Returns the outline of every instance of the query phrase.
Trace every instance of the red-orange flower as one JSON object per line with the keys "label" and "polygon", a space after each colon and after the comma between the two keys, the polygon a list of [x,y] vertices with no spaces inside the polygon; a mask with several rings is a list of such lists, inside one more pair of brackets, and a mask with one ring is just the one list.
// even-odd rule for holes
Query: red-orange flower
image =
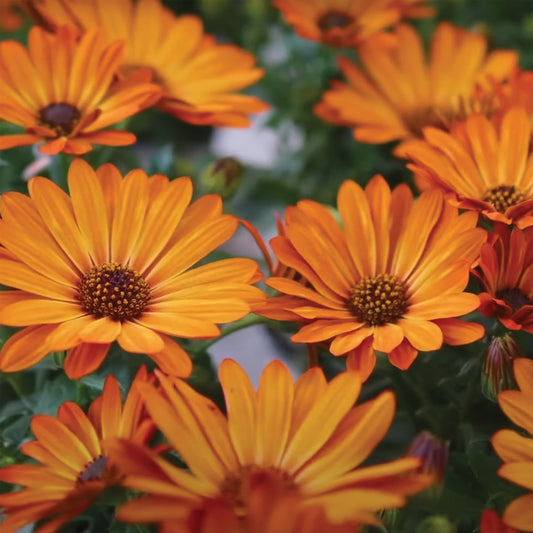
{"label": "red-orange flower", "polygon": [[274,4],[284,15],[287,22],[295,27],[296,32],[303,37],[335,46],[353,47],[358,46],[371,36],[379,34],[379,38],[383,38],[382,32],[389,27],[399,22],[402,16],[429,16],[432,12],[423,6],[428,0],[303,0],[275,0]]}
{"label": "red-orange flower", "polygon": [[[366,41],[358,50],[361,63],[361,68],[346,58],[339,59],[340,67],[349,83],[334,81],[331,89],[324,94],[321,101],[315,108],[316,114],[325,120],[354,128],[353,133],[356,140],[368,143],[377,143],[421,137],[423,127],[432,125],[446,130],[456,119],[463,119],[474,111],[483,110],[490,114],[493,104],[493,82],[506,78],[517,63],[518,55],[515,51],[501,50],[486,54],[487,43],[483,36],[442,22],[435,31],[428,60],[425,55],[422,40],[414,29],[405,25],[399,25],[395,33],[397,41],[392,47],[389,43],[385,46],[372,38]],[[402,155],[402,144],[394,150],[397,155]]]}
{"label": "red-orange flower", "polygon": [[235,321],[248,314],[253,303],[263,300],[262,291],[250,285],[261,278],[255,261],[235,258],[212,262],[193,269],[194,265],[231,237],[239,224],[235,217],[223,214],[220,196],[204,196],[190,205],[193,187],[188,177],[171,181],[160,175],[149,177],[140,169],[133,170],[123,178],[115,166],[107,164],[95,171],[81,159],[71,164],[68,178],[70,197],[50,180],[38,177],[29,182],[30,197],[14,192],[3,193],[0,202],[0,283],[16,290],[0,291],[0,323],[24,328],[9,338],[0,351],[0,369],[5,372],[22,370],[35,364],[52,351],[70,350],[65,362],[65,371],[73,379],[92,372],[101,365],[113,341],[117,341],[124,351],[136,353],[147,353],[165,372],[187,377],[193,368],[189,356],[171,337],[212,338],[221,334],[217,324]]}
{"label": "red-orange flower", "polygon": [[491,120],[479,114],[471,116],[463,123],[454,125],[449,133],[435,128],[424,128],[425,141],[418,140],[409,142],[405,149],[405,155],[415,162],[407,166],[415,173],[419,187],[423,189],[434,187],[442,189],[454,204],[463,209],[478,211],[490,220],[510,224],[523,228],[533,224],[533,157],[530,153],[531,125],[527,111],[521,108],[512,108],[501,117],[495,117]]}
{"label": "red-orange flower", "polygon": [[108,42],[120,39],[124,41],[124,56],[121,64],[122,72],[127,74],[140,68],[143,72],[162,88],[163,94],[157,105],[161,109],[193,124],[209,124],[217,126],[248,127],[250,122],[247,114],[264,111],[268,106],[256,97],[235,93],[262,78],[264,71],[254,66],[255,60],[253,55],[238,47],[230,44],[217,44],[212,36],[204,34],[202,23],[198,17],[189,15],[177,17],[158,0],[112,0],[32,0],[31,5],[36,15],[48,26],[54,28],[64,23],[76,24],[84,30],[101,26]]}
{"label": "red-orange flower", "polygon": [[[504,462],[498,471],[499,475],[509,481],[533,491],[533,427],[533,416],[531,412],[531,407],[533,400],[533,361],[523,358],[514,360],[514,372],[520,391],[510,390],[501,392],[498,397],[499,404],[504,413],[517,425],[525,430],[526,435],[509,429],[503,429],[497,432],[492,438],[492,444],[497,453]],[[533,492],[529,493],[514,500],[505,508],[503,515],[503,522],[509,527],[528,532],[533,532]]]}
{"label": "red-orange flower", "polygon": [[123,406],[119,386],[114,376],[110,375],[105,382],[103,392],[90,406],[87,415],[74,402],[65,402],[58,410],[57,418],[45,414],[32,417],[31,428],[37,440],[25,443],[21,448],[24,454],[35,460],[39,464],[6,466],[0,470],[0,479],[5,482],[25,486],[20,490],[0,495],[0,506],[5,517],[0,524],[0,532],[5,533],[15,532],[25,525],[43,519],[47,520],[46,524],[36,530],[44,533],[56,531],[65,523],[88,508],[107,487],[120,484],[124,474],[108,454],[108,445],[111,439],[120,437],[139,444],[147,444],[154,431],[154,424],[146,415],[138,388],[139,383],[147,381],[146,368],[142,367],[135,379]]}
{"label": "red-orange flower", "polygon": [[510,527],[507,527],[502,521],[496,512],[492,510],[485,510],[482,515],[481,519],[480,528],[480,533],[520,533],[518,530]]}
{"label": "red-orange flower", "polygon": [[375,365],[375,351],[387,353],[391,363],[403,369],[408,368],[419,351],[437,350],[445,343],[454,345],[472,342],[484,335],[481,325],[461,321],[457,318],[477,308],[480,302],[476,295],[463,292],[468,282],[470,265],[478,256],[486,232],[475,228],[477,217],[474,213],[458,214],[439,191],[425,192],[415,203],[407,186],[401,185],[391,191],[382,176],[375,176],[364,190],[354,182],[346,181],[340,189],[337,201],[342,227],[326,207],[312,201],[302,201],[286,210],[287,236],[275,237],[271,242],[273,250],[282,263],[298,272],[308,282],[305,286],[297,281],[280,277],[270,277],[266,284],[291,298],[284,297],[279,304],[300,317],[306,322],[292,338],[296,342],[309,343],[331,341],[329,349],[334,356],[350,353],[348,362],[352,368],[358,368],[365,380]]}
{"label": "red-orange flower", "polygon": [[54,36],[37,27],[33,27],[29,34],[28,51],[18,41],[5,41],[0,44],[0,119],[24,128],[24,133],[5,135],[0,135],[0,149],[45,142],[38,148],[40,152],[50,154],[64,152],[70,154],[82,154],[92,150],[92,144],[99,144],[120,146],[134,143],[137,138],[130,132],[103,129],[124,119],[153,104],[160,97],[160,90],[156,85],[131,79],[113,85],[114,76],[121,61],[123,43],[105,44],[101,31],[94,29],[78,39],[75,30],[62,26]]}
{"label": "red-orange flower", "polygon": [[161,390],[146,386],[142,391],[149,413],[187,466],[188,470],[177,467],[147,449],[126,441],[116,441],[113,446],[113,456],[129,474],[123,483],[148,495],[122,505],[118,512],[119,519],[134,522],[159,522],[186,523],[197,510],[205,508],[206,500],[225,500],[239,516],[249,515],[252,502],[246,500],[249,475],[256,473],[269,473],[289,492],[294,493],[296,508],[322,507],[329,521],[333,523],[371,524],[379,522],[374,513],[378,510],[403,506],[406,496],[424,488],[432,481],[429,476],[416,473],[419,459],[405,458],[364,467],[360,466],[385,435],[394,417],[395,399],[389,390],[374,399],[354,407],[362,385],[356,373],[343,372],[327,384],[322,370],[316,367],[307,371],[294,384],[289,370],[276,359],[263,372],[257,393],[240,366],[232,360],[226,360],[221,364],[219,375],[225,397],[227,418],[211,400],[196,392],[181,379],[167,378],[158,372]]}
{"label": "red-orange flower", "polygon": [[484,244],[481,249],[479,268],[480,272],[474,272],[481,285],[480,300],[481,300],[480,311],[488,316],[494,316],[507,328],[513,330],[523,329],[533,334],[533,228],[522,231],[517,228],[511,229],[507,226],[497,225],[494,230],[492,242]]}

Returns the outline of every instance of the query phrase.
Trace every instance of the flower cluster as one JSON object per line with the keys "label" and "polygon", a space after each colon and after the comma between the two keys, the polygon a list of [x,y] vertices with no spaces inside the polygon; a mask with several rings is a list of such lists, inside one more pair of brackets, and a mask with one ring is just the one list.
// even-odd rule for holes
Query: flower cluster
{"label": "flower cluster", "polygon": [[[511,49],[489,49],[486,35],[437,20],[427,48],[416,19],[432,19],[439,11],[427,0],[278,0],[226,6],[226,22],[241,7],[249,19],[268,18],[276,31],[242,32],[240,41],[256,52],[266,68],[256,66],[256,54],[229,43],[224,30],[210,36],[199,14],[178,13],[158,0],[0,0],[0,27],[28,36],[0,40],[0,148],[21,153],[2,162],[8,173],[0,201],[0,533],[10,533],[32,523],[36,532],[52,533],[88,515],[91,532],[129,524],[166,533],[369,533],[381,527],[392,533],[432,531],[533,532],[533,369],[531,337],[533,330],[533,72],[518,68],[519,53]],[[336,81],[312,103],[319,119],[354,130],[348,146],[394,142],[396,176],[347,175],[323,197],[302,185],[277,221],[275,236],[266,244],[252,208],[280,198],[260,172],[246,182],[245,165],[229,153],[200,172],[184,163],[184,153],[211,130],[195,126],[247,128],[252,114],[265,111],[270,76],[250,94],[238,93],[258,82],[275,62],[258,42],[289,32],[288,41],[298,41],[300,37],[317,42],[296,45],[319,64],[327,45],[345,49],[336,63],[347,81]],[[267,365],[250,349],[247,358],[262,369],[257,383],[232,352],[214,369],[213,344],[253,324],[295,356],[273,352]],[[179,141],[181,157],[174,157],[174,144],[150,146],[158,131],[153,116],[186,133]],[[225,1],[200,6],[208,29]],[[237,201],[257,186],[242,210]],[[238,233],[254,247],[229,241]],[[134,145],[128,156],[114,147]],[[414,188],[399,177],[410,173]],[[444,516],[455,498],[458,508]]]}

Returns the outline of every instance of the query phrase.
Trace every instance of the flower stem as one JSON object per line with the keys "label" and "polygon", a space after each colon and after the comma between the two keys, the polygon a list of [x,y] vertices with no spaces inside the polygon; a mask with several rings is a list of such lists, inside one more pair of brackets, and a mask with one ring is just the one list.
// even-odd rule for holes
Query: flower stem
{"label": "flower stem", "polygon": [[317,345],[313,343],[311,344],[307,344],[308,364],[308,368],[311,368],[319,366],[318,351]]}
{"label": "flower stem", "polygon": [[197,352],[205,351],[211,346],[222,339],[238,331],[254,325],[270,323],[270,319],[254,314],[250,314],[242,319],[222,329],[221,336],[201,342],[195,343],[193,350]]}

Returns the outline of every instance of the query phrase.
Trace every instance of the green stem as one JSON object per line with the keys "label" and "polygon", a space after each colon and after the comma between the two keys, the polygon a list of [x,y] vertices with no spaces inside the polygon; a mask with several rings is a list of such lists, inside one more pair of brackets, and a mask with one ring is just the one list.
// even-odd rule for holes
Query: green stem
{"label": "green stem", "polygon": [[220,336],[213,339],[210,339],[202,342],[196,343],[193,349],[197,352],[201,352],[206,350],[214,344],[224,338],[238,331],[249,327],[255,325],[268,323],[271,321],[264,317],[254,314],[250,314],[242,319],[224,328]]}
{"label": "green stem", "polygon": [[24,406],[29,409],[32,409],[30,404],[27,400],[26,397],[29,392],[26,392],[23,386],[22,381],[23,375],[18,373],[5,373],[1,375],[5,381],[9,384],[16,394]]}
{"label": "green stem", "polygon": [[[399,370],[392,373],[393,379],[399,380],[408,391],[415,396],[419,406],[424,406],[431,405],[434,403],[431,397],[426,390],[417,383],[411,376],[408,371],[403,371]],[[425,417],[425,420],[428,424],[432,432],[436,434],[440,434],[440,429],[437,421]],[[418,409],[411,409],[410,411],[414,418],[416,417],[415,413]]]}
{"label": "green stem", "polygon": [[468,417],[469,412],[471,408],[472,401],[476,391],[480,390],[481,386],[481,365],[488,344],[484,343],[484,347],[479,356],[475,357],[475,362],[470,370],[470,377],[459,415],[460,422],[464,422]]}
{"label": "green stem", "polygon": [[53,157],[52,162],[50,166],[50,172],[52,180],[59,186],[64,190],[67,191],[68,187],[68,169],[72,160],[71,157],[63,153],[59,153]]}
{"label": "green stem", "polygon": [[3,376],[4,380],[10,385],[15,392],[21,399],[25,397],[25,393],[22,386],[20,382],[20,376],[15,373],[4,373]]}

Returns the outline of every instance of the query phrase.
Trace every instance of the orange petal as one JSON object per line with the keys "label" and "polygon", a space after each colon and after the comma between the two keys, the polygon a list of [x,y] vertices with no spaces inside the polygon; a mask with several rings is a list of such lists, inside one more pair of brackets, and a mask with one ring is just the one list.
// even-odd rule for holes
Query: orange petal
{"label": "orange petal", "polygon": [[411,345],[407,339],[403,339],[405,340],[396,348],[387,355],[391,364],[403,370],[406,370],[412,364],[418,353],[418,350]]}
{"label": "orange petal", "polygon": [[256,457],[256,447],[255,436],[257,432],[256,417],[256,394],[247,375],[237,363],[230,359],[225,359],[221,364],[219,370],[219,379],[223,389],[228,416],[228,426],[233,445],[241,465],[254,464]]}
{"label": "orange petal", "polygon": [[144,353],[148,354],[161,352],[165,346],[160,335],[153,330],[131,321],[124,321],[122,324],[122,329],[120,335],[117,340],[120,346],[126,351],[134,353]]}
{"label": "orange petal", "polygon": [[70,379],[79,379],[93,372],[100,367],[106,356],[110,348],[110,344],[99,344],[83,343],[70,350],[64,363],[64,371]]}

